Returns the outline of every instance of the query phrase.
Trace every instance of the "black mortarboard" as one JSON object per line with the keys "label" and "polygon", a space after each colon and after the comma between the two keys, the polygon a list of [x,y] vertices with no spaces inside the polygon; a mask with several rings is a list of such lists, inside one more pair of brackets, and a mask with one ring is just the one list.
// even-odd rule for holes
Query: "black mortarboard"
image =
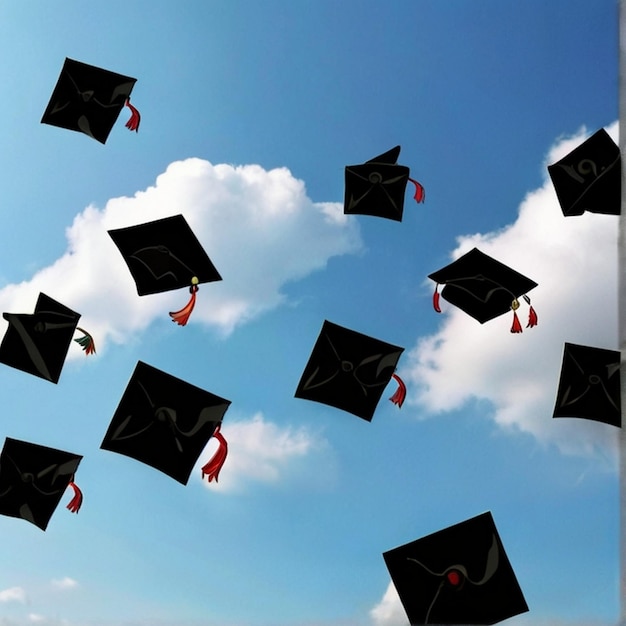
{"label": "black mortarboard", "polygon": [[58,80],[41,121],[43,123],[83,133],[104,144],[125,103],[131,110],[131,118],[125,126],[131,130],[138,130],[140,118],[139,113],[128,101],[136,79],[66,58]]}
{"label": "black mortarboard", "polygon": [[45,530],[67,487],[71,486],[74,490],[75,495],[67,508],[73,512],[77,512],[82,502],[82,494],[73,481],[74,475],[83,456],[43,446],[13,439],[7,437],[0,455],[0,514],[24,519]]}
{"label": "black mortarboard", "polygon": [[573,417],[593,420],[616,426],[621,428],[620,356],[620,352],[612,350],[565,343],[564,348],[561,373],[553,417]]}
{"label": "black mortarboard", "polygon": [[[230,404],[229,400],[224,399],[155,368],[139,361],[117,408],[100,448],[128,456],[153,467],[183,484],[187,484],[191,471],[210,438],[218,433],[224,415]],[[226,445],[219,436],[220,445]]]}
{"label": "black mortarboard", "polygon": [[475,517],[384,553],[383,557],[408,617],[411,625],[432,624],[493,624],[529,610],[506,554],[490,511]]}
{"label": "black mortarboard", "polygon": [[[107,231],[119,249],[136,283],[137,291],[140,296],[164,292],[189,286],[192,297],[188,305],[179,312],[169,314],[180,324],[184,326],[193,307],[198,284],[221,280],[221,277],[183,216],[177,215],[146,223],[115,230]],[[184,314],[184,319],[176,318],[177,314]]]}
{"label": "black mortarboard", "polygon": [[9,325],[0,346],[0,362],[55,383],[58,382],[66,356],[79,320],[82,316],[44,294],[40,292],[36,305],[34,314],[3,313],[3,317],[8,321]]}
{"label": "black mortarboard", "polygon": [[594,213],[618,215],[621,213],[621,163],[620,150],[604,129],[601,129],[562,159],[547,168],[553,183],[563,214],[567,216],[581,215],[586,211]]}
{"label": "black mortarboard", "polygon": [[[440,313],[438,285],[445,284],[440,296],[462,310],[482,324],[511,310],[514,310],[514,321],[511,332],[522,332],[521,326],[515,312],[519,306],[518,297],[523,296],[530,305],[530,300],[525,294],[538,285],[535,282],[475,248],[444,268],[429,275],[429,278],[437,283],[433,298],[433,304],[436,311]],[[537,325],[537,318],[534,309],[530,307],[528,327]]]}
{"label": "black mortarboard", "polygon": [[349,412],[370,422],[385,388],[394,374],[395,368],[404,349],[329,322],[325,321],[295,393],[295,397],[323,403]]}
{"label": "black mortarboard", "polygon": [[396,164],[402,147],[396,147],[362,164],[347,166],[345,170],[345,185],[344,214],[358,214],[382,217],[402,222],[405,191],[409,179],[416,187],[414,198],[418,203],[424,201],[424,189],[417,181],[409,178],[410,171],[408,167]]}

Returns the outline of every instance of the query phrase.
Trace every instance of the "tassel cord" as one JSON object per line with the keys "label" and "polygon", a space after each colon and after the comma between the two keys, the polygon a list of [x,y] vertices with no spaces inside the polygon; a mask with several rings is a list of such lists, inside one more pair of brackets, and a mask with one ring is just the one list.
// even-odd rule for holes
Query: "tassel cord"
{"label": "tassel cord", "polygon": [[398,375],[394,373],[391,377],[398,383],[398,387],[394,394],[389,398],[390,401],[398,406],[398,408],[401,408],[405,400],[407,391],[406,386],[404,382]]}
{"label": "tassel cord", "polygon": [[69,482],[68,486],[74,490],[74,495],[70,502],[68,503],[66,507],[70,512],[74,513],[78,513],[82,505],[83,501],[83,496],[82,492],[73,480]]}
{"label": "tassel cord", "polygon": [[87,332],[87,331],[80,327],[76,327],[76,331],[77,330],[85,335],[74,340],[81,346],[86,356],[93,354],[96,354],[95,342],[91,334]]}
{"label": "tassel cord", "polygon": [[219,446],[212,458],[202,467],[202,478],[207,477],[209,483],[214,479],[216,483],[218,482],[219,474],[227,457],[228,451],[228,445],[226,440],[220,432],[220,425],[218,425],[213,433],[213,437],[217,439]]}
{"label": "tassel cord", "polygon": [[425,200],[425,191],[423,186],[417,181],[409,177],[408,180],[415,186],[415,190],[414,199],[417,203],[423,203]]}
{"label": "tassel cord", "polygon": [[139,112],[130,102],[130,98],[126,98],[125,104],[131,111],[131,116],[125,124],[126,128],[132,131],[138,132],[139,127],[141,120],[141,116]]}
{"label": "tassel cord", "polygon": [[434,310],[438,313],[442,313],[440,306],[440,295],[438,291],[438,285],[439,287],[438,283],[435,288],[435,290],[433,294],[433,306]]}
{"label": "tassel cord", "polygon": [[199,288],[195,283],[189,289],[191,294],[190,299],[184,307],[178,311],[168,313],[173,321],[182,326],[186,325],[194,309],[196,301],[196,294]]}

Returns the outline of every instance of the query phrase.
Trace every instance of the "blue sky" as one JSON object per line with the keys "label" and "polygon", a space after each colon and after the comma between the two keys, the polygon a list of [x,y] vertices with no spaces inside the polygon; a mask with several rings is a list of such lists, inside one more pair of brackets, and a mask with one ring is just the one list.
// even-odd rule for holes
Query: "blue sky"
{"label": "blue sky", "polygon": [[[602,126],[617,138],[617,2],[605,0],[506,0],[284,1],[91,2],[0,2],[0,61],[6,94],[0,102],[2,194],[0,264],[0,311],[29,312],[41,290],[82,314],[81,323],[96,336],[98,355],[88,359],[74,346],[57,386],[2,366],[0,434],[85,455],[76,478],[86,499],[77,517],[59,507],[45,533],[21,520],[0,516],[0,624],[4,626],[216,626],[407,626],[381,555],[385,551],[490,509],[531,611],[508,621],[513,625],[612,626],[619,613],[617,430],[600,424],[551,418],[564,341],[617,349],[617,217],[597,215],[563,218],[545,168]],[[98,448],[138,359],[233,401],[222,426],[231,450],[217,486],[201,483],[199,464],[186,488],[147,466]],[[391,384],[370,424],[332,408],[294,398],[295,389],[324,319],[406,348],[398,367],[409,388],[401,411],[385,399],[394,392]],[[225,280],[202,287],[189,325],[179,329],[166,314],[182,305],[180,292],[140,298],[106,230],[183,213]],[[531,296],[540,319],[537,328],[512,336],[506,315],[482,326],[444,304],[443,316],[432,311],[430,274],[474,245],[537,281]],[[138,78],[132,99],[143,115],[139,134],[126,131],[123,112],[105,147],[83,135],[39,124],[66,56]],[[401,161],[427,189],[423,206],[407,201],[403,223],[342,214],[344,169],[401,144]]]}

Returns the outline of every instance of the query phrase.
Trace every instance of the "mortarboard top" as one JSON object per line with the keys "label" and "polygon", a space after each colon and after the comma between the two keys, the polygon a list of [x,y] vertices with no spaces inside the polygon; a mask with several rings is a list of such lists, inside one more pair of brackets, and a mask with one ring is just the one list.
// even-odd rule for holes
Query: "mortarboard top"
{"label": "mortarboard top", "polygon": [[347,411],[367,421],[371,421],[375,410],[385,388],[394,374],[395,369],[404,348],[393,345],[329,322],[325,321],[295,393],[295,397],[315,401]]}
{"label": "mortarboard top", "polygon": [[[180,312],[169,314],[181,325],[185,325],[193,307],[198,284],[222,280],[220,275],[206,253],[182,214],[124,228],[108,231],[121,253],[136,284],[137,291],[140,296],[164,292],[189,286],[192,297],[188,305]],[[180,321],[174,316],[182,312],[187,315]]]}
{"label": "mortarboard top", "polygon": [[[224,414],[230,405],[229,401],[139,361],[116,410],[100,448],[127,456],[153,467],[181,483],[186,485],[194,466],[210,438],[218,433]],[[223,438],[217,437],[221,444]]]}
{"label": "mortarboard top", "polygon": [[346,166],[345,171],[345,182],[344,213],[376,216],[391,219],[397,221],[402,221],[405,192],[407,183],[410,179],[416,187],[414,198],[418,203],[424,201],[424,191],[421,185],[409,177],[410,171],[408,167],[396,164],[402,147],[396,147],[362,164]]}
{"label": "mortarboard top", "polygon": [[562,366],[553,417],[572,417],[595,420],[621,428],[620,356],[620,352],[612,350],[565,343],[564,348]]}
{"label": "mortarboard top", "polygon": [[73,487],[75,495],[67,508],[73,512],[77,512],[82,502],[82,495],[74,483],[73,478],[82,456],[43,446],[14,439],[7,437],[0,455],[0,514],[25,519],[45,531],[50,519],[68,486]]}
{"label": "mortarboard top", "polygon": [[58,80],[41,121],[43,123],[83,133],[104,144],[125,103],[131,110],[131,118],[126,125],[130,130],[138,130],[140,118],[139,113],[128,101],[136,79],[66,58]]}
{"label": "mortarboard top", "polygon": [[82,316],[44,294],[40,292],[35,308],[34,314],[3,313],[3,317],[8,321],[9,325],[0,345],[0,362],[55,383],[58,382],[66,356],[79,320]]}
{"label": "mortarboard top", "polygon": [[[514,310],[514,325],[510,332],[521,332],[521,326],[515,312],[519,306],[517,299],[521,296],[530,304],[530,300],[525,294],[538,285],[535,282],[475,248],[447,266],[429,275],[437,284],[433,298],[434,308],[439,312],[439,295],[437,288],[439,284],[445,284],[440,296],[459,308],[482,324],[511,310]],[[537,318],[534,309],[530,306],[529,326],[537,325]]]}
{"label": "mortarboard top", "polygon": [[460,523],[384,553],[383,557],[411,624],[493,624],[529,610],[504,549],[490,511]]}
{"label": "mortarboard top", "polygon": [[618,215],[621,213],[621,160],[619,148],[604,129],[600,129],[583,143],[562,159],[547,168],[554,186],[564,216],[580,216],[586,211],[594,213]]}

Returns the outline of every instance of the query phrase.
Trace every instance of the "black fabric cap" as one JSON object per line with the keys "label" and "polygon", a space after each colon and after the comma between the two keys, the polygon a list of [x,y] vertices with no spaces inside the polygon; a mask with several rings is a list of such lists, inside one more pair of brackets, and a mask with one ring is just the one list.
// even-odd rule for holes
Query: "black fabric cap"
{"label": "black fabric cap", "polygon": [[295,397],[315,401],[347,411],[367,421],[371,420],[381,397],[394,372],[404,348],[390,344],[329,322],[325,320],[295,393]]}
{"label": "black fabric cap", "polygon": [[345,170],[345,185],[344,214],[357,214],[381,217],[402,222],[405,192],[410,171],[408,167],[396,164],[402,147],[396,147],[362,164],[347,166]]}
{"label": "black fabric cap", "polygon": [[554,186],[564,216],[580,216],[586,211],[594,213],[618,215],[621,213],[621,161],[620,150],[604,129],[600,129],[583,143],[562,159],[547,168]]}
{"label": "black fabric cap", "polygon": [[80,315],[44,294],[40,292],[36,305],[34,314],[3,313],[4,318],[10,324],[0,345],[0,362],[15,368],[56,383],[58,382]]}
{"label": "black fabric cap", "polygon": [[109,231],[108,232],[120,251],[136,283],[137,291],[140,296],[164,292],[190,286],[193,278],[197,278],[199,283],[204,283],[221,280],[221,277],[183,216],[178,215],[146,223]]}
{"label": "black fabric cap", "polygon": [[510,311],[513,301],[537,286],[535,282],[475,248],[449,265],[429,275],[429,278],[439,284],[445,284],[440,296],[481,323],[488,321]]}
{"label": "black fabric cap", "polygon": [[562,366],[553,417],[571,417],[587,419],[621,427],[620,356],[620,352],[612,350],[565,343],[564,348]]}
{"label": "black fabric cap", "polygon": [[431,624],[493,624],[529,610],[504,549],[490,511],[478,516],[384,553],[383,557],[408,617],[412,625]]}
{"label": "black fabric cap", "polygon": [[221,422],[231,402],[139,361],[116,410],[100,448],[127,456],[153,467],[183,484],[187,484],[191,471],[216,428]]}
{"label": "black fabric cap", "polygon": [[58,80],[41,121],[43,123],[83,133],[104,144],[136,82],[136,79],[67,58],[65,62]]}
{"label": "black fabric cap", "polygon": [[45,531],[51,518],[80,463],[82,456],[43,446],[6,437],[0,457],[0,514],[12,517],[25,519]]}

